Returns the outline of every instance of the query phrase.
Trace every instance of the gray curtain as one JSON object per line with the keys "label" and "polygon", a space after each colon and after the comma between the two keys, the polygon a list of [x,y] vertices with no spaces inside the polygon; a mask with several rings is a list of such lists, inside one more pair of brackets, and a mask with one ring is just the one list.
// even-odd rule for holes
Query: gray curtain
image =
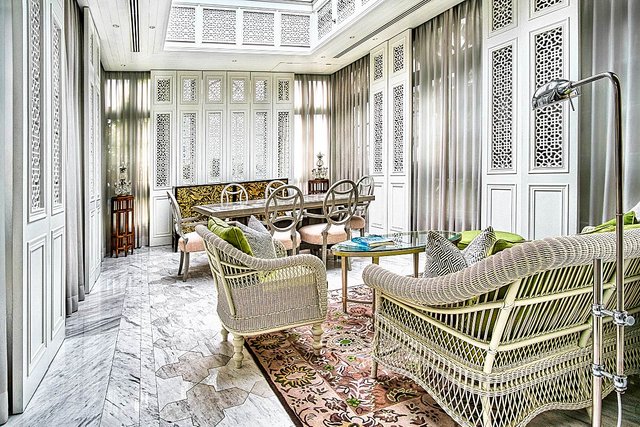
{"label": "gray curtain", "polygon": [[[132,193],[135,198],[134,208],[135,220],[136,247],[148,245],[149,233],[149,187],[148,174],[150,135],[150,72],[104,72],[103,98],[104,102],[104,120],[103,159],[106,159],[106,171],[105,178],[107,187],[106,201],[115,195],[114,186],[118,179],[119,167],[122,163],[127,165],[132,187]],[[105,224],[108,228],[110,222],[106,220]],[[106,236],[110,235],[109,229]]]}
{"label": "gray curtain", "polygon": [[[624,147],[624,209],[631,209],[640,199],[640,186],[637,181],[640,171],[640,147],[637,130],[640,119],[640,56],[637,51],[640,44],[640,2],[636,0],[612,0],[581,1],[582,76],[585,77],[599,72],[610,71],[617,73],[621,81],[622,94],[622,135]],[[580,228],[590,224],[599,224],[615,215],[614,149],[612,138],[611,118],[607,113],[611,105],[610,85],[603,81],[584,88],[583,95],[579,98],[580,108],[580,195]]]}
{"label": "gray curtain", "polygon": [[330,133],[330,93],[329,88],[330,76],[318,75],[294,75],[294,124],[295,142],[292,147],[293,175],[292,183],[300,187],[304,192],[306,183],[311,177],[311,172],[315,165],[316,159],[315,155],[321,151],[325,156],[325,166],[328,166],[327,155]]}
{"label": "gray curtain", "polygon": [[83,70],[82,66],[83,50],[82,16],[81,11],[75,0],[65,0],[64,8],[65,20],[66,68],[66,101],[66,154],[65,163],[66,243],[67,250],[66,259],[66,312],[68,316],[78,310],[78,301],[84,300],[84,262],[83,253],[85,241],[83,237],[84,225],[83,197],[82,186],[77,184],[82,181],[83,174],[82,163],[83,154],[82,150],[83,134],[82,122],[83,100]]}
{"label": "gray curtain", "polygon": [[[12,88],[13,65],[12,58],[12,13],[11,2],[3,0],[0,4],[0,34],[3,41],[0,45],[0,107],[3,111],[0,118],[0,167],[4,173],[0,173],[0,188],[5,189],[9,188],[10,182],[7,175],[11,175],[11,167],[8,167],[11,157],[13,141]],[[6,241],[5,229],[10,223],[7,218],[11,195],[11,191],[3,191],[0,195],[0,424],[6,424],[9,414],[8,361],[7,309],[6,305],[8,281],[6,264],[7,245],[11,243]]]}
{"label": "gray curtain", "polygon": [[368,174],[368,127],[369,105],[369,56],[367,55],[331,75],[330,85],[331,91],[331,135],[329,151],[330,167],[330,175],[332,182],[342,179],[350,179],[356,181],[361,177]]}
{"label": "gray curtain", "polygon": [[467,0],[416,28],[413,33],[414,69],[414,131],[413,206],[412,216],[414,229],[433,229],[462,230],[478,228],[480,223],[481,159],[481,59],[482,55],[481,4],[480,0]]}

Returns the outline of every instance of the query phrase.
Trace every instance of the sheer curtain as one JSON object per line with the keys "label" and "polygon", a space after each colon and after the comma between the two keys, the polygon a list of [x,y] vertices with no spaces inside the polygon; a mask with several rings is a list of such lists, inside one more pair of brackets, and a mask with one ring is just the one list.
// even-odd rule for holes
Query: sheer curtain
{"label": "sheer curtain", "polygon": [[78,301],[84,300],[84,260],[83,256],[84,244],[83,232],[84,228],[82,186],[77,184],[82,181],[83,174],[82,167],[82,104],[83,84],[82,77],[83,73],[82,62],[83,55],[82,46],[82,30],[81,11],[75,0],[65,0],[66,81],[66,143],[65,186],[66,246],[68,250],[66,256],[66,312],[68,316],[78,310]]}
{"label": "sheer curtain", "polygon": [[369,57],[368,55],[343,68],[331,76],[331,135],[329,151],[330,174],[332,182],[342,179],[350,179],[356,181],[362,176],[368,174],[368,125],[369,103]]}
{"label": "sheer curtain", "polygon": [[321,151],[326,157],[330,133],[330,94],[329,90],[330,76],[316,75],[295,75],[294,88],[294,131],[296,138],[292,148],[293,176],[290,180],[293,184],[299,186],[304,192],[306,183],[311,177],[311,171],[315,166],[316,154]]}
{"label": "sheer curtain", "polygon": [[461,230],[478,228],[480,223],[481,137],[481,98],[482,94],[481,69],[481,4],[479,0],[467,0],[417,28],[413,31],[414,69],[414,122],[413,223],[414,229],[438,229]]}
{"label": "sheer curtain", "polygon": [[[106,159],[105,177],[107,186],[106,197],[108,201],[114,194],[114,183],[118,181],[119,167],[123,163],[127,165],[134,198],[136,247],[148,245],[149,203],[149,188],[148,175],[150,132],[150,72],[105,72],[104,77],[104,112],[105,126],[103,144],[103,159]],[[106,235],[110,235],[109,229]]]}
{"label": "sheer curtain", "polygon": [[[622,92],[622,135],[624,147],[624,191],[625,209],[631,209],[640,199],[640,186],[638,182],[640,171],[640,151],[638,125],[640,121],[640,80],[637,75],[640,70],[640,56],[637,49],[640,44],[640,2],[634,0],[581,2],[582,48],[582,77],[605,71],[613,71],[620,77]],[[612,142],[611,119],[608,114],[611,102],[610,85],[600,82],[584,88],[583,94],[580,98],[580,195],[580,217],[581,227],[590,224],[598,224],[615,216],[614,148]]]}

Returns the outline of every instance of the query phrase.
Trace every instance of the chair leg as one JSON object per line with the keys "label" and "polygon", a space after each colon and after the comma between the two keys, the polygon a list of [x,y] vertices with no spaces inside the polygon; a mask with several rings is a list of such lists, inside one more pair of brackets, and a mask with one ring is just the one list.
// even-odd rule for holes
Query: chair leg
{"label": "chair leg", "polygon": [[325,242],[322,246],[322,259],[323,263],[325,266],[326,268],[327,262],[327,245]]}
{"label": "chair leg", "polygon": [[371,366],[370,378],[375,379],[377,379],[378,364],[377,361],[373,360]]}
{"label": "chair leg", "polygon": [[183,266],[184,260],[184,252],[180,251],[180,260],[179,264],[178,275],[181,275],[182,273]]}
{"label": "chair leg", "polygon": [[189,264],[189,260],[190,254],[189,252],[185,252],[184,270],[183,277],[183,282],[186,282],[188,276]]}
{"label": "chair leg", "polygon": [[323,329],[320,322],[312,326],[313,341],[313,345],[314,353],[315,355],[319,356],[322,348],[322,339]]}
{"label": "chair leg", "polygon": [[234,350],[233,359],[235,363],[235,368],[239,369],[242,367],[243,355],[244,337],[240,335],[234,335],[233,340],[233,344]]}
{"label": "chair leg", "polygon": [[229,334],[228,330],[225,329],[227,328],[222,327],[221,332],[222,340],[223,342],[227,342],[228,340],[228,334]]}

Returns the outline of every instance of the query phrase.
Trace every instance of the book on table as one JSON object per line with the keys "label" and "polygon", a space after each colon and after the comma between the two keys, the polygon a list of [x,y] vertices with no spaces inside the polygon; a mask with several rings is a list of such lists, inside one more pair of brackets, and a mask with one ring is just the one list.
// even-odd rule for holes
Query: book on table
{"label": "book on table", "polygon": [[355,237],[351,239],[352,242],[367,249],[372,249],[374,248],[387,246],[395,244],[394,240],[390,238],[377,235],[371,235],[364,237]]}

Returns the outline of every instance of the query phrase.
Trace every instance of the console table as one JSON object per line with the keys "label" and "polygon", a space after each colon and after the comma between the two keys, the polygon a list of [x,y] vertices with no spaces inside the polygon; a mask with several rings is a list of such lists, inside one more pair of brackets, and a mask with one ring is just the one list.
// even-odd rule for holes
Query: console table
{"label": "console table", "polygon": [[134,195],[125,195],[123,196],[116,196],[111,198],[111,255],[113,258],[114,252],[117,258],[121,251],[127,256],[129,249],[133,255],[135,237],[134,214]]}

